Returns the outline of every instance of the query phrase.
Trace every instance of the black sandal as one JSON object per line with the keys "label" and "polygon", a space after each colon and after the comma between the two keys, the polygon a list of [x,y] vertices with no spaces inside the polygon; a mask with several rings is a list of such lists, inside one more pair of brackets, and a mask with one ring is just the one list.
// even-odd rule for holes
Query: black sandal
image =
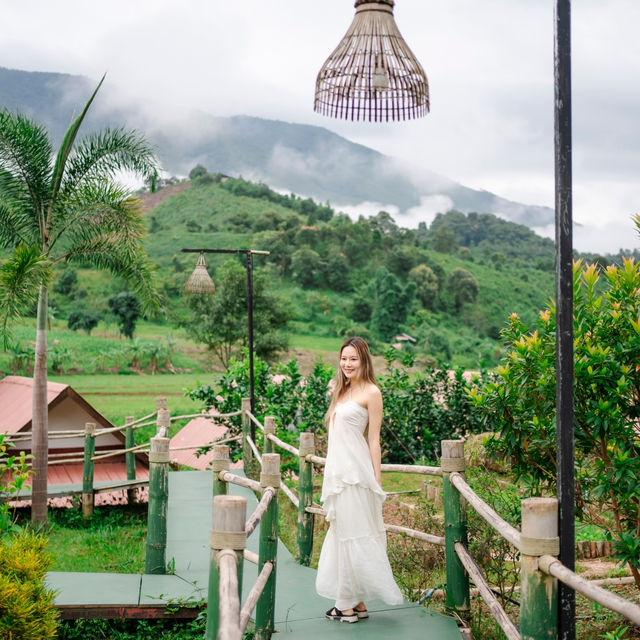
{"label": "black sandal", "polygon": [[368,609],[367,611],[366,607],[363,609],[358,609],[354,607],[354,611],[359,619],[363,619],[369,617]]}
{"label": "black sandal", "polygon": [[333,608],[326,612],[325,615],[327,619],[337,621],[349,623],[354,623],[358,622],[359,617],[354,609],[354,614],[346,615],[341,611],[335,607]]}

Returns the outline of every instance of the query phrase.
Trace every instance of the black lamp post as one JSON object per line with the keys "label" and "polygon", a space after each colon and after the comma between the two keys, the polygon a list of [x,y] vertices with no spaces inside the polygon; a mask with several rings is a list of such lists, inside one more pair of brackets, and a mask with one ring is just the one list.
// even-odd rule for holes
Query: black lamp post
{"label": "black lamp post", "polygon": [[[199,253],[200,257],[194,271],[185,285],[185,291],[188,293],[215,294],[215,286],[206,269],[204,258],[204,253],[229,254],[242,254],[246,255],[247,293],[248,337],[250,398],[251,413],[255,414],[254,362],[253,327],[253,255],[269,255],[271,252],[246,249],[193,249],[183,248],[181,252],[190,253]],[[255,426],[252,420],[251,425],[251,437],[255,442]]]}
{"label": "black lamp post", "polygon": [[[385,121],[421,117],[429,111],[429,99],[426,75],[399,33],[393,17],[394,0],[355,0],[356,15],[345,36],[323,65],[317,77],[314,109],[324,115],[351,120]],[[574,491],[573,332],[572,219],[571,60],[570,35],[570,0],[555,0],[554,59],[555,103],[554,107],[556,262],[556,417],[557,439],[557,488],[559,511],[560,561],[571,570],[575,568]],[[573,640],[575,636],[575,594],[569,587],[559,584],[559,636],[561,640]]]}

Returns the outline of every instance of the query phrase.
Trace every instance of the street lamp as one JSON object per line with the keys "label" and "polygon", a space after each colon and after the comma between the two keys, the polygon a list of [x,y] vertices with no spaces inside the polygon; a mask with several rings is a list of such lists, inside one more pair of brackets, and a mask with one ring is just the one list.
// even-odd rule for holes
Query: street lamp
{"label": "street lamp", "polygon": [[[394,0],[355,0],[356,14],[352,24],[340,43],[324,64],[317,77],[314,109],[324,115],[355,120],[383,121],[425,116],[429,109],[428,85],[424,71],[402,39],[393,19]],[[554,109],[556,264],[556,417],[557,441],[557,487],[559,514],[560,561],[572,571],[575,566],[574,443],[572,217],[571,57],[570,36],[570,0],[555,0],[554,57],[555,104]],[[573,590],[561,583],[559,589],[559,637],[563,640],[575,639],[575,596]]]}
{"label": "street lamp", "polygon": [[[251,413],[255,415],[254,361],[253,330],[253,255],[270,255],[270,252],[247,249],[195,249],[183,248],[182,253],[200,253],[195,269],[185,284],[185,292],[190,293],[214,295],[215,291],[215,286],[207,271],[204,257],[204,253],[229,254],[242,254],[246,255],[247,292],[248,338],[250,402]],[[255,443],[255,425],[251,420],[251,437]]]}

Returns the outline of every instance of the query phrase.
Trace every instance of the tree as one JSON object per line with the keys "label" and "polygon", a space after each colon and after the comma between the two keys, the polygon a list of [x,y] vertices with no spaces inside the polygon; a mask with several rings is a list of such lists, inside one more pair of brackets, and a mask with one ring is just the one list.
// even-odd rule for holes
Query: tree
{"label": "tree", "polygon": [[91,331],[98,325],[100,319],[98,314],[92,311],[82,309],[73,311],[69,315],[67,325],[72,331],[82,330],[86,331],[87,335],[90,335]]}
{"label": "tree", "polygon": [[325,282],[327,287],[335,291],[348,291],[351,289],[350,272],[350,266],[344,254],[332,251],[328,255],[326,260],[325,277]]}
{"label": "tree", "polygon": [[112,296],[108,300],[108,306],[110,310],[116,317],[121,334],[132,340],[137,321],[141,314],[141,309],[137,298],[132,292],[124,291]]}
{"label": "tree", "polygon": [[317,252],[306,246],[299,249],[293,253],[291,261],[291,267],[294,279],[303,287],[312,287],[319,286],[322,280],[322,268],[321,259]]}
{"label": "tree", "polygon": [[415,256],[415,252],[414,248],[407,246],[395,246],[389,253],[387,259],[387,266],[389,270],[400,278],[404,279],[416,263]]}
{"label": "tree", "polygon": [[460,268],[455,268],[449,275],[447,282],[447,287],[453,298],[456,310],[460,311],[464,303],[476,301],[479,289],[478,283],[471,273],[464,269]]}
{"label": "tree", "polygon": [[76,269],[67,268],[62,271],[53,287],[53,291],[62,295],[69,295],[77,284],[78,279]]}
{"label": "tree", "polygon": [[118,128],[104,130],[76,142],[78,131],[102,83],[103,78],[78,117],[71,123],[56,154],[46,129],[25,116],[4,111],[0,112],[0,247],[13,249],[12,254],[0,269],[0,317],[6,343],[9,322],[23,314],[26,305],[37,299],[37,327],[34,372],[33,413],[32,419],[34,467],[32,518],[35,523],[47,522],[47,467],[48,441],[46,336],[51,265],[58,262],[90,264],[123,277],[131,282],[146,307],[158,306],[159,299],[151,278],[151,267],[141,242],[144,231],[141,204],[128,189],[114,179],[122,170],[143,177],[148,177],[157,171],[153,150],[140,134]]}
{"label": "tree", "polygon": [[[629,564],[636,582],[640,588],[640,537],[638,533],[640,501],[640,457],[638,453],[637,423],[640,409],[640,323],[638,312],[640,301],[640,264],[626,258],[621,266],[609,266],[602,277],[596,265],[574,264],[575,491],[577,512],[583,521],[590,522],[607,531],[613,538],[618,559]],[[477,407],[482,411],[487,429],[495,432],[488,445],[493,457],[510,462],[512,470],[535,492],[556,489],[555,360],[555,307],[552,303],[541,313],[536,330],[531,330],[513,313],[503,333],[508,349],[502,365],[496,371],[495,379],[472,394]]]}
{"label": "tree", "polygon": [[199,164],[192,168],[188,175],[190,180],[194,181],[207,175],[208,173],[207,169],[203,165]]}
{"label": "tree", "polygon": [[[226,369],[235,350],[240,346],[248,346],[247,295],[246,270],[234,260],[228,260],[215,272],[216,293],[212,295],[189,294],[188,305],[191,312],[189,320],[185,325],[188,334],[204,345],[217,356]],[[272,358],[277,352],[287,348],[287,337],[283,331],[292,315],[289,305],[280,297],[267,289],[266,274],[255,270],[253,275],[254,335],[254,347],[257,355],[265,359]]]}
{"label": "tree", "polygon": [[376,336],[384,340],[390,340],[399,330],[402,323],[406,320],[411,302],[415,294],[416,286],[414,282],[409,282],[404,288],[399,280],[384,267],[380,267],[376,273],[374,282],[375,292],[375,299],[371,321],[371,328]]}
{"label": "tree", "polygon": [[433,270],[426,265],[421,264],[410,270],[408,277],[409,280],[416,283],[416,296],[423,306],[429,309],[433,309],[437,298],[439,287],[439,283],[438,278]]}
{"label": "tree", "polygon": [[433,235],[433,246],[434,250],[443,253],[452,253],[456,246],[456,241],[454,233],[447,225],[443,224],[438,226]]}

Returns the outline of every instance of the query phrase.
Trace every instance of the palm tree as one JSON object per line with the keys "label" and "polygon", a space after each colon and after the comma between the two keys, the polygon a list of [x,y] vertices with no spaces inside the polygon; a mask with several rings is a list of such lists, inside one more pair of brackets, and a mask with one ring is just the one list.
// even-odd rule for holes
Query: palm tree
{"label": "palm tree", "polygon": [[0,247],[13,249],[11,256],[0,268],[0,330],[7,346],[8,323],[22,314],[26,305],[37,302],[37,328],[34,367],[32,437],[33,467],[32,520],[35,524],[47,521],[47,474],[48,436],[46,338],[49,287],[52,265],[60,261],[90,264],[123,277],[129,281],[146,309],[158,306],[159,296],[153,284],[151,265],[141,244],[144,229],[140,201],[116,180],[119,172],[127,172],[147,179],[158,172],[153,150],[141,134],[119,128],[105,130],[76,141],[78,131],[103,81],[103,77],[81,113],[70,125],[56,154],[46,129],[25,116],[4,111],[0,112]]}

